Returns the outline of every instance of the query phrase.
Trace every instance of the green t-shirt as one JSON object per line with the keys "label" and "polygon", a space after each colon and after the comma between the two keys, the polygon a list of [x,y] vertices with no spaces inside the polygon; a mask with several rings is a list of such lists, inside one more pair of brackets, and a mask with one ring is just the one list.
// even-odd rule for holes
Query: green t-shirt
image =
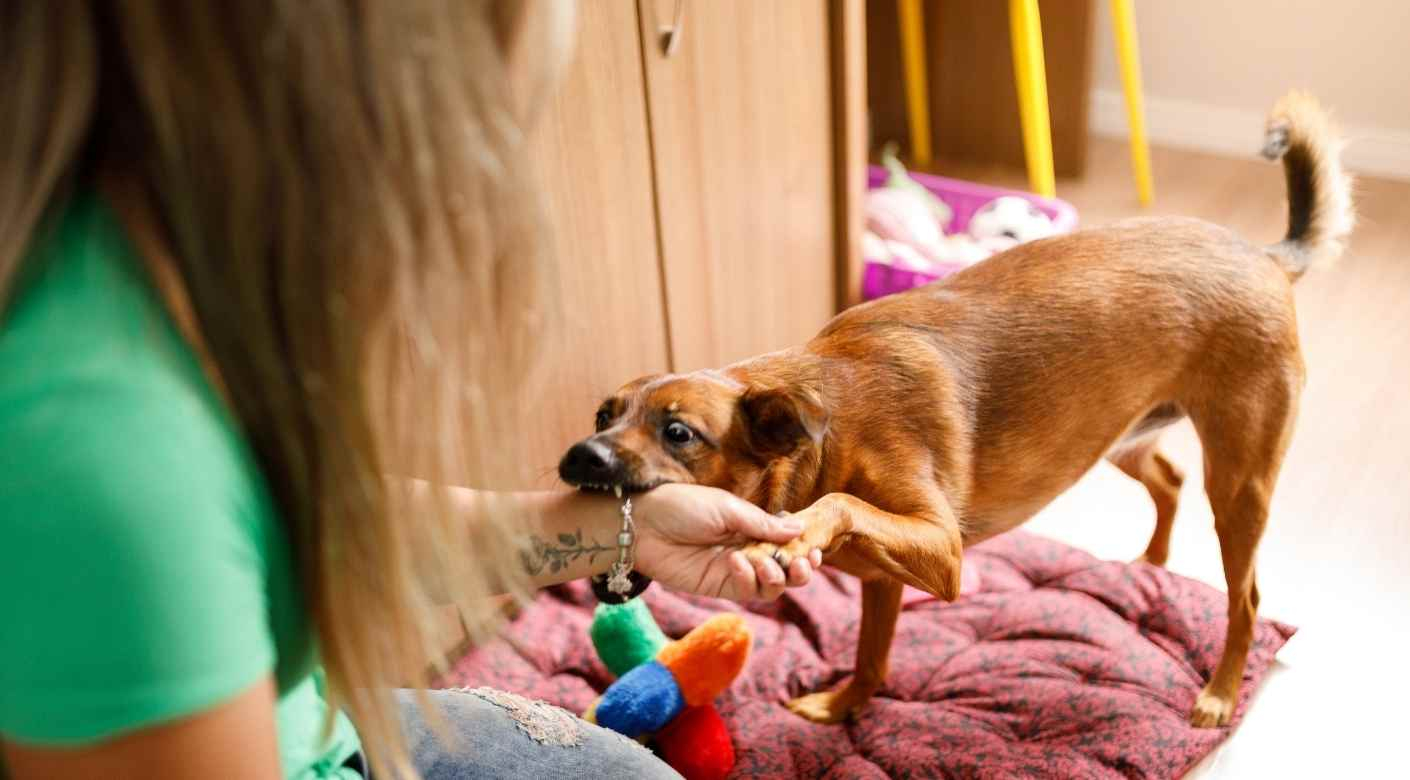
{"label": "green t-shirt", "polygon": [[286,778],[356,777],[341,764],[360,747],[351,723],[339,713],[330,743],[320,741],[325,707],[318,678],[312,629],[301,598],[291,550],[266,484],[231,416],[173,323],[114,215],[97,196],[75,197],[62,217],[32,248],[0,322],[0,739],[39,745],[83,745],[197,713],[230,699],[273,672],[279,688],[277,719],[281,758]]}

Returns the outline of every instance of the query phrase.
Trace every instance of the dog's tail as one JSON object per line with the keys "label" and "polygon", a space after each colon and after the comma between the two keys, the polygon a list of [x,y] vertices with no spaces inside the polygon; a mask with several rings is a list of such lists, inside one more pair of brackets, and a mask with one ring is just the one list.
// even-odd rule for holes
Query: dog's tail
{"label": "dog's tail", "polygon": [[1312,267],[1330,265],[1342,254],[1355,221],[1352,199],[1352,181],[1343,169],[1340,156],[1344,144],[1328,115],[1310,94],[1294,91],[1279,100],[1269,116],[1262,155],[1271,160],[1282,159],[1286,177],[1289,221],[1286,236],[1271,249],[1289,276],[1295,280]]}

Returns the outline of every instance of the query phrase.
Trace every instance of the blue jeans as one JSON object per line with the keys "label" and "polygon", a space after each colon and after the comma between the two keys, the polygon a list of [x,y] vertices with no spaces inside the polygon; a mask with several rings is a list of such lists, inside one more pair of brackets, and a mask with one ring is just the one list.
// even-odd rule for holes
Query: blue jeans
{"label": "blue jeans", "polygon": [[473,690],[438,690],[428,692],[433,706],[442,714],[449,743],[438,739],[411,690],[396,693],[410,754],[424,780],[482,780],[492,778],[535,778],[546,780],[592,778],[675,779],[681,776],[638,742],[587,722],[559,708],[493,689],[482,688]]}

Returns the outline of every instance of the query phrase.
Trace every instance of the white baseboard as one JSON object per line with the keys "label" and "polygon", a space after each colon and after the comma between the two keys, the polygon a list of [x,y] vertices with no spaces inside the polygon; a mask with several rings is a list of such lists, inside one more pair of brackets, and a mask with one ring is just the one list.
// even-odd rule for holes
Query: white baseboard
{"label": "white baseboard", "polygon": [[[1151,143],[1242,157],[1255,157],[1260,149],[1266,114],[1147,95],[1145,100],[1147,132]],[[1349,143],[1342,156],[1348,170],[1372,176],[1410,180],[1410,132],[1382,128],[1342,124],[1342,129]],[[1127,134],[1126,108],[1123,94],[1118,90],[1094,89],[1090,97],[1089,129],[1097,135],[1125,138]]]}

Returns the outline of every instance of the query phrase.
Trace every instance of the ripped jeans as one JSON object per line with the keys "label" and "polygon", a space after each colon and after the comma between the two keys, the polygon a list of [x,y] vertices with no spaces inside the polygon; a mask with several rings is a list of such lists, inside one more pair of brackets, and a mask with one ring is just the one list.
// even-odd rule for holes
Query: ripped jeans
{"label": "ripped jeans", "polygon": [[592,778],[640,778],[644,780],[679,778],[679,774],[636,741],[589,723],[557,707],[493,689],[483,688],[471,690],[429,690],[430,701],[442,714],[453,742],[443,745],[427,721],[412,691],[396,692],[411,758],[424,780],[485,780],[491,778],[533,778],[545,780]]}

